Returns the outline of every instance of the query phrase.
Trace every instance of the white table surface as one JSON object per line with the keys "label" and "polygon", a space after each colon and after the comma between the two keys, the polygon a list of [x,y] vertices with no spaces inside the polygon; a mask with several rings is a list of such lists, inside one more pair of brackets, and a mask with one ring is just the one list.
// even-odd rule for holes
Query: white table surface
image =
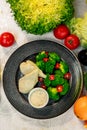
{"label": "white table surface", "polygon": [[[63,114],[57,117],[51,119],[43,120],[33,119],[29,117],[27,117],[18,112],[9,102],[6,96],[5,95],[3,88],[2,79],[0,82],[0,130],[74,130],[85,130],[85,128],[83,126],[83,122],[81,121],[74,115],[73,110],[73,106],[66,112]],[[16,24],[12,15],[10,12],[11,11],[9,6],[10,5],[6,3],[6,0],[0,0],[0,34],[3,32],[8,31],[12,32],[14,34],[16,41],[16,43],[12,46],[8,48],[4,48],[0,46],[0,65],[2,72],[6,62],[11,54],[19,47],[27,42],[29,42],[33,40],[42,39],[54,40],[54,41],[58,42],[58,40],[53,36],[52,32],[39,36],[28,34],[24,31],[22,31],[20,27]],[[82,16],[87,9],[87,5],[85,4],[85,0],[75,0],[74,4],[75,6],[75,15],[78,16]],[[63,42],[61,41],[60,41],[61,43]]]}

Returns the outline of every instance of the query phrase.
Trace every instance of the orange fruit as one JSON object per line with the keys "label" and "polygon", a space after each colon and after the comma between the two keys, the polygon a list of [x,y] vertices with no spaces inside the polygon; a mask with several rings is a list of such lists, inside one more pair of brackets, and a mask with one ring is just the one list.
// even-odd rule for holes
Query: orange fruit
{"label": "orange fruit", "polygon": [[76,116],[80,119],[84,121],[87,120],[87,96],[83,96],[79,98],[78,98],[74,104],[74,112]]}

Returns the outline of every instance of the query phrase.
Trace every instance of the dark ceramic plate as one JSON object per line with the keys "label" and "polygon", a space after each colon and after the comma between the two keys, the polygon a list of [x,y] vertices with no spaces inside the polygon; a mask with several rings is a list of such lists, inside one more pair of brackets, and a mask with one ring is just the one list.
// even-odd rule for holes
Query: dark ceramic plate
{"label": "dark ceramic plate", "polygon": [[[73,104],[76,100],[80,94],[82,89],[83,80],[83,76],[81,67],[79,62],[77,58],[72,52],[62,45],[58,43],[52,41],[42,40],[37,40],[26,44],[20,47],[11,55],[6,64],[4,69],[3,76],[3,84],[5,93],[7,97],[10,102],[17,110],[23,114],[32,118],[41,119],[46,119],[50,118],[55,117],[67,111]],[[31,107],[27,100],[27,95],[22,95],[24,94],[19,93],[18,88],[18,79],[20,78],[21,74],[19,70],[19,67],[20,63],[27,59],[34,60],[36,54],[39,52],[43,51],[43,50],[47,51],[54,52],[58,53],[61,57],[63,59],[68,63],[71,74],[72,72],[72,77],[70,83],[71,86],[69,92],[64,96],[57,102],[54,102],[49,104],[45,107],[41,109],[36,109]]]}

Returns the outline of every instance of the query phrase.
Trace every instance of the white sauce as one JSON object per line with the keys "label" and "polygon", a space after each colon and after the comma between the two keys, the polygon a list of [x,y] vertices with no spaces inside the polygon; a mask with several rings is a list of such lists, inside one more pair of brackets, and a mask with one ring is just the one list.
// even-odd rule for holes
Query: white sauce
{"label": "white sauce", "polygon": [[34,106],[38,108],[45,105],[46,104],[48,100],[48,96],[46,92],[45,93],[45,89],[43,92],[43,88],[41,91],[41,89],[37,89],[37,90],[32,92],[30,96],[30,101],[32,106]]}

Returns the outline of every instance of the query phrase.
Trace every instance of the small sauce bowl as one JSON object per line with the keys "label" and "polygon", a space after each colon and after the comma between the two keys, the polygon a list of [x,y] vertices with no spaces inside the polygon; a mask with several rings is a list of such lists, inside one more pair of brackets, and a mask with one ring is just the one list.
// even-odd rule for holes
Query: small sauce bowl
{"label": "small sauce bowl", "polygon": [[45,107],[48,103],[49,99],[49,96],[46,90],[42,88],[35,88],[31,90],[28,96],[28,100],[31,106],[35,108],[41,108]]}

